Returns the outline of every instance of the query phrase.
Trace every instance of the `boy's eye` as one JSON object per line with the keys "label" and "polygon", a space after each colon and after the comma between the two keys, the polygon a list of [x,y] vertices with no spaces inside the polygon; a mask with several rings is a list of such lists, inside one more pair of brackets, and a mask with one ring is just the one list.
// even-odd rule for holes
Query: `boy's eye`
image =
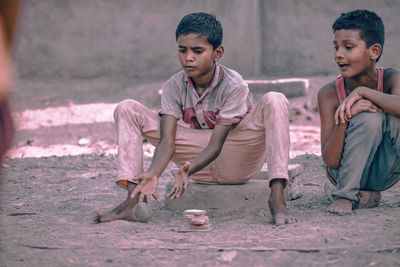
{"label": "boy's eye", "polygon": [[194,53],[196,54],[200,54],[204,51],[200,50],[194,50]]}
{"label": "boy's eye", "polygon": [[178,52],[181,53],[185,53],[186,50],[184,49],[178,49]]}
{"label": "boy's eye", "polygon": [[338,50],[338,46],[333,46],[333,48],[336,52]]}
{"label": "boy's eye", "polygon": [[353,49],[353,46],[346,46],[346,49],[349,50]]}

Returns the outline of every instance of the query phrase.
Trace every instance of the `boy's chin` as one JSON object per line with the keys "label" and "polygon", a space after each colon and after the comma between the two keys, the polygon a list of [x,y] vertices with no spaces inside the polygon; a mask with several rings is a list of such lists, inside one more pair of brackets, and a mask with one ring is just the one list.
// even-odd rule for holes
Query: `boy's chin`
{"label": "boy's chin", "polygon": [[355,74],[354,73],[349,71],[345,71],[339,70],[342,77],[345,78],[351,78],[355,76],[357,75]]}

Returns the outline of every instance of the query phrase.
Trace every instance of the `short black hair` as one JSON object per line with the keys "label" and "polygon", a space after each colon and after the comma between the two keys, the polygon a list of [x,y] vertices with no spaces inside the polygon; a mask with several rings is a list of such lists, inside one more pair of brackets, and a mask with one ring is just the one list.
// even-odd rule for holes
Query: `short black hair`
{"label": "short black hair", "polygon": [[186,15],[182,19],[178,25],[176,29],[176,41],[180,35],[184,35],[192,33],[196,33],[207,38],[207,41],[212,45],[214,50],[220,46],[222,42],[223,35],[223,31],[221,23],[216,19],[215,15],[210,14],[202,12],[197,12]]}
{"label": "short black hair", "polygon": [[[382,20],[375,12],[366,10],[362,10],[358,9],[346,13],[342,13],[340,17],[336,19],[332,26],[332,29],[334,33],[339,30],[345,29],[345,30],[349,29],[354,30],[360,30],[360,38],[365,41],[367,48],[376,43],[380,44],[383,50],[385,35],[384,29],[384,25]],[[375,60],[378,61],[380,56]]]}

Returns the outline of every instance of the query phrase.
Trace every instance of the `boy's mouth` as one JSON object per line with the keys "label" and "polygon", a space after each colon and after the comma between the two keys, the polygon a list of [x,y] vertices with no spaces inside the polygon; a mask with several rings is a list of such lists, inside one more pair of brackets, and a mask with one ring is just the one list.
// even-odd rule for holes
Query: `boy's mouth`
{"label": "boy's mouth", "polygon": [[338,63],[337,63],[339,67],[339,69],[343,69],[348,67],[349,65],[350,64]]}

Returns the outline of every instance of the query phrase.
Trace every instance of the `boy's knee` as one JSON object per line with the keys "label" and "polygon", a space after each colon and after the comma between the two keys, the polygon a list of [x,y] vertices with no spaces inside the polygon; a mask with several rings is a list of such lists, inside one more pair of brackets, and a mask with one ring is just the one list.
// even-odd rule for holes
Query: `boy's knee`
{"label": "boy's knee", "polygon": [[369,134],[382,132],[383,125],[384,121],[384,114],[381,112],[374,113],[370,112],[361,112],[352,118],[350,122],[350,127],[357,127],[362,128],[365,133]]}
{"label": "boy's knee", "polygon": [[118,116],[116,115],[121,115],[128,114],[133,112],[134,113],[138,111],[139,107],[141,104],[135,100],[129,99],[127,99],[117,104],[117,105],[114,111],[114,117]]}
{"label": "boy's knee", "polygon": [[282,106],[288,108],[289,106],[289,102],[285,95],[283,93],[271,91],[267,93],[262,96],[261,101],[265,104],[271,106]]}
{"label": "boy's knee", "polygon": [[396,132],[398,135],[400,131],[400,118],[394,116],[389,114],[386,114],[387,118],[387,122],[390,130]]}
{"label": "boy's knee", "polygon": [[387,125],[385,129],[385,132],[389,135],[387,135],[391,144],[399,149],[400,149],[400,118],[394,116],[389,114],[386,114],[386,119]]}

